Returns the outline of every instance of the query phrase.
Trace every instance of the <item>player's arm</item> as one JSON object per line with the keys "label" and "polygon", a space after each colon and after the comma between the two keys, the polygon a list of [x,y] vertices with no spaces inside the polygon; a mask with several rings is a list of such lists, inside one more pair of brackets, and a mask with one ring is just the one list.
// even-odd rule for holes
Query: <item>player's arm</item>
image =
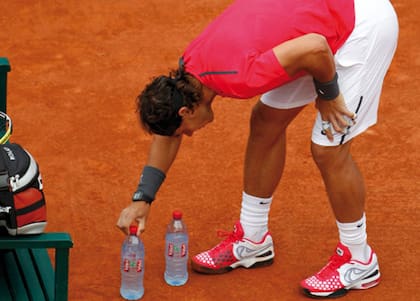
{"label": "player's arm", "polygon": [[146,164],[159,169],[166,174],[175,159],[182,140],[182,135],[178,136],[167,136],[153,135],[153,139],[150,147],[149,156]]}
{"label": "player's arm", "polygon": [[164,180],[169,169],[175,159],[182,140],[182,136],[172,137],[166,136],[154,135],[150,148],[148,159],[146,165],[143,169],[139,184],[133,196],[133,202],[121,212],[117,225],[121,230],[127,234],[129,226],[134,222],[138,222],[138,234],[146,229],[145,227],[151,204],[154,199],[156,194]]}
{"label": "player's arm", "polygon": [[[343,131],[347,125],[347,121],[342,116],[346,116],[350,118],[354,118],[354,113],[350,112],[346,107],[338,86],[337,81],[336,72],[333,54],[324,36],[315,33],[311,33],[285,42],[275,47],[273,51],[278,61],[289,75],[293,76],[300,72],[304,71],[312,76],[316,84],[327,89],[320,92],[317,88],[318,97],[316,102],[319,111],[323,120],[331,122],[336,131]],[[328,137],[332,139],[331,132]],[[322,95],[323,92],[327,95]]]}

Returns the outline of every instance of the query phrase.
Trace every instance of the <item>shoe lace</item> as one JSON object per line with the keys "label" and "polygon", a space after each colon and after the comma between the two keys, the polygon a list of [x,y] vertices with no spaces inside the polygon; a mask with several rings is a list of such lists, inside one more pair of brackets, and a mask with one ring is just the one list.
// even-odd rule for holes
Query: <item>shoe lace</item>
{"label": "shoe lace", "polygon": [[328,277],[342,265],[343,265],[343,257],[338,255],[339,254],[335,254],[330,257],[329,261],[326,266],[325,266],[319,271],[318,276],[322,279],[326,278]]}
{"label": "shoe lace", "polygon": [[242,239],[238,234],[237,232],[233,231],[231,232],[223,230],[218,230],[217,232],[217,236],[221,238],[224,238],[224,240],[220,242],[217,246],[215,246],[214,250],[218,250],[224,248],[225,246],[238,241],[241,241]]}

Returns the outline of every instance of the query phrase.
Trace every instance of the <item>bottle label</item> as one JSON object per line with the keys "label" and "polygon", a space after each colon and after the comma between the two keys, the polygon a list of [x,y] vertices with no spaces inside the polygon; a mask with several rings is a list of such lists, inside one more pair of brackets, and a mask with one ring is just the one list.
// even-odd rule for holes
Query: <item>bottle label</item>
{"label": "bottle label", "polygon": [[171,258],[174,254],[174,247],[173,243],[169,243],[168,246],[168,256],[171,256]]}
{"label": "bottle label", "polygon": [[128,272],[130,267],[130,261],[128,259],[124,259],[123,264],[123,266],[124,272]]}
{"label": "bottle label", "polygon": [[185,257],[186,255],[187,249],[185,244],[182,244],[181,247],[181,257]]}
{"label": "bottle label", "polygon": [[137,261],[133,260],[130,260],[126,258],[123,262],[123,271],[125,272],[129,272],[130,268],[135,268],[136,270],[136,272],[141,272],[143,267],[143,263],[142,259],[138,259]]}
{"label": "bottle label", "polygon": [[136,267],[136,271],[139,272],[143,271],[142,270],[142,260],[140,259],[138,259]]}
{"label": "bottle label", "polygon": [[168,256],[172,257],[176,255],[180,257],[185,257],[187,253],[187,248],[186,244],[183,243],[182,245],[176,245],[172,243],[169,243],[168,246]]}

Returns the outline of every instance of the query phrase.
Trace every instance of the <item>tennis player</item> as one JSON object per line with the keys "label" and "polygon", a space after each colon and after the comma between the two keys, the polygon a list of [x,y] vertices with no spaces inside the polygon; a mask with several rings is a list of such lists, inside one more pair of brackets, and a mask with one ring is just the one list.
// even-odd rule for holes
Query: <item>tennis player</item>
{"label": "tennis player", "polygon": [[380,283],[380,273],[377,255],[367,243],[364,180],[351,154],[351,146],[356,137],[376,123],[379,102],[383,81],[396,49],[398,34],[398,22],[394,9],[388,0],[237,0],[212,22],[186,49],[180,61],[179,68],[167,76],[163,75],[153,79],[138,97],[138,108],[143,126],[153,135],[150,153],[132,203],[122,211],[117,224],[125,233],[132,221],[137,221],[143,232],[151,204],[177,154],[183,135],[189,136],[213,120],[212,103],[216,96],[244,99],[262,95],[252,111],[244,172],[244,186],[240,218],[230,236],[214,247],[193,257],[192,268],[199,272],[212,274],[227,272],[240,266],[251,267],[270,264],[274,257],[273,240],[268,228],[268,218],[273,194],[281,178],[284,166],[287,127],[305,106],[314,102],[318,112],[314,119],[311,146],[312,155],[320,171],[338,227],[339,241],[331,258],[321,270],[300,283],[306,295],[317,297],[335,297],[343,295],[350,289],[367,289]]}

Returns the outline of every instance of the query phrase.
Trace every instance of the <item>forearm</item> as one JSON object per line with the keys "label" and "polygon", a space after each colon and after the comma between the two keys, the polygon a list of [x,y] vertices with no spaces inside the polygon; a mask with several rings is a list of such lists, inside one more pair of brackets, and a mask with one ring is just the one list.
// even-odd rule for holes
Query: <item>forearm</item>
{"label": "forearm", "polygon": [[152,166],[161,170],[162,172],[167,173],[170,167],[175,159],[182,140],[182,136],[178,137],[171,137],[155,135],[154,134],[152,143],[150,147],[149,155],[147,161],[146,165]]}
{"label": "forearm", "polygon": [[155,196],[166,177],[166,174],[173,162],[178,151],[181,141],[181,137],[168,137],[155,135],[152,142],[148,159],[146,165],[143,169],[138,186],[133,195],[133,201],[145,201],[148,203],[154,202]]}

